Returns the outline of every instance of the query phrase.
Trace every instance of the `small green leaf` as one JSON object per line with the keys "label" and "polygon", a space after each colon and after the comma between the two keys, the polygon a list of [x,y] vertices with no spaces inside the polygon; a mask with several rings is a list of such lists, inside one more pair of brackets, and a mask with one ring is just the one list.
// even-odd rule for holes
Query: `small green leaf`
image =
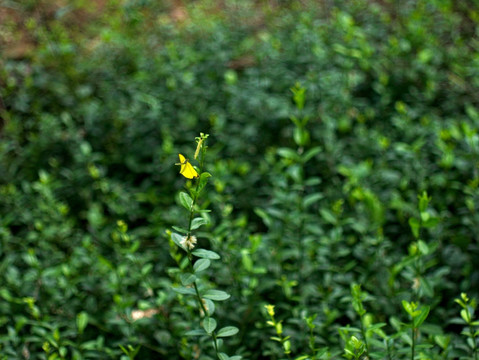
{"label": "small green leaf", "polygon": [[215,310],[215,305],[213,301],[209,299],[203,298],[203,302],[204,301],[206,305],[206,309],[209,316],[212,316],[214,314]]}
{"label": "small green leaf", "polygon": [[8,289],[3,288],[1,289],[0,290],[0,297],[1,297],[7,301],[12,301],[13,298],[11,294]]}
{"label": "small green leaf", "polygon": [[355,354],[349,349],[347,348],[344,349],[345,352],[349,357],[353,358]]}
{"label": "small green leaf", "polygon": [[81,343],[82,344],[78,347],[82,350],[91,350],[93,351],[98,348],[98,344],[97,340],[90,340],[92,341],[88,341]]}
{"label": "small green leaf", "polygon": [[426,228],[433,228],[439,223],[440,219],[437,217],[431,217],[426,221],[424,221],[422,225]]}
{"label": "small green leaf", "polygon": [[211,174],[207,172],[202,172],[204,173],[201,173],[198,186],[198,192],[199,194],[206,185],[208,181],[208,178],[212,176]]}
{"label": "small green leaf", "polygon": [[375,323],[377,324],[372,324],[368,326],[368,332],[369,330],[374,331],[378,330],[387,325],[386,323]]}
{"label": "small green leaf", "polygon": [[423,193],[419,195],[418,194],[419,205],[418,203],[419,211],[421,212],[425,212],[429,204],[432,199],[433,198],[429,197],[426,191],[423,191]]}
{"label": "small green leaf", "polygon": [[187,230],[181,227],[176,226],[172,226],[172,227],[174,230],[184,234],[187,234],[188,232]]}
{"label": "small green leaf", "polygon": [[183,244],[182,243],[184,237],[181,235],[176,233],[172,233],[171,236],[171,238],[176,245],[185,251],[187,251]]}
{"label": "small green leaf", "polygon": [[402,303],[403,307],[409,315],[413,316],[414,310],[412,304],[406,301],[407,300],[402,300]]}
{"label": "small green leaf", "polygon": [[79,312],[81,313],[77,314],[76,321],[76,323],[78,331],[79,334],[83,334],[84,330],[86,327],[88,323],[89,317],[88,319],[88,314],[85,312]]}
{"label": "small green leaf", "polygon": [[423,224],[428,221],[431,217],[430,213],[428,212],[420,212],[420,217],[421,221]]}
{"label": "small green leaf", "polygon": [[190,195],[185,192],[180,192],[179,196],[180,202],[183,207],[189,211],[191,208],[193,203],[193,199],[190,196]]}
{"label": "small green leaf", "polygon": [[196,276],[193,274],[189,273],[185,273],[180,275],[180,278],[182,285],[186,286],[190,285],[196,280]]}
{"label": "small green leaf", "polygon": [[190,194],[191,199],[192,198],[195,198],[197,193],[194,187],[189,187],[188,190]]}
{"label": "small green leaf", "polygon": [[421,252],[421,254],[427,255],[429,252],[429,248],[427,244],[422,240],[418,240],[417,244],[420,252]]}
{"label": "small green leaf", "polygon": [[232,326],[228,326],[220,329],[217,334],[217,337],[227,337],[235,335],[239,332],[239,329],[236,327]]}
{"label": "small green leaf", "polygon": [[471,320],[470,314],[468,310],[466,309],[462,309],[460,313],[461,316],[464,321],[469,324],[469,323]]}
{"label": "small green leaf", "polygon": [[420,314],[416,317],[414,319],[414,327],[417,328],[421,326],[421,325],[426,319],[428,315],[430,310],[430,306],[426,305],[421,307]]}
{"label": "small green leaf", "polygon": [[227,354],[223,353],[218,353],[218,356],[220,360],[229,360],[230,358]]}
{"label": "small green leaf", "polygon": [[441,335],[437,335],[433,337],[436,343],[437,344],[443,349],[447,349],[449,345],[451,340],[451,336]]}
{"label": "small green leaf", "polygon": [[324,196],[324,195],[320,193],[315,193],[313,194],[312,194],[305,196],[303,200],[303,204],[305,208],[315,203],[325,197]]}
{"label": "small green leaf", "polygon": [[215,252],[209,250],[203,249],[197,249],[191,253],[197,257],[209,259],[213,260],[220,259],[220,255]]}
{"label": "small green leaf", "polygon": [[295,128],[293,131],[293,138],[298,146],[304,146],[308,144],[310,140],[310,136],[308,131],[306,129],[302,128]]}
{"label": "small green leaf", "polygon": [[418,219],[416,218],[410,218],[409,220],[409,224],[412,232],[415,238],[419,238],[419,234],[420,224]]}
{"label": "small green leaf", "polygon": [[318,154],[322,151],[320,147],[314,147],[307,151],[302,157],[302,159],[303,163],[304,163],[308,162],[311,158]]}
{"label": "small green leaf", "polygon": [[180,294],[189,295],[196,295],[196,293],[194,289],[193,288],[181,287],[172,287],[173,291],[174,291]]}
{"label": "small green leaf", "polygon": [[223,291],[219,290],[210,290],[206,291],[203,297],[209,299],[216,301],[223,301],[228,299],[231,295]]}
{"label": "small green leaf", "polygon": [[191,230],[194,230],[202,226],[203,225],[207,224],[209,222],[206,219],[202,218],[194,218],[191,225]]}
{"label": "small green leaf", "polygon": [[427,278],[419,277],[419,280],[420,286],[425,296],[432,297],[434,296],[434,293],[433,288],[430,282]]}
{"label": "small green leaf", "polygon": [[354,333],[360,333],[362,329],[355,327],[345,326],[347,327],[340,327],[339,329],[347,332]]}
{"label": "small green leaf", "polygon": [[318,185],[322,182],[320,178],[316,177],[310,177],[304,181],[304,185],[307,186],[313,186]]}
{"label": "small green leaf", "polygon": [[293,160],[297,162],[301,161],[300,160],[300,158],[298,154],[293,150],[289,148],[279,148],[277,151],[278,155],[284,158]]}
{"label": "small green leaf", "polygon": [[254,208],[254,210],[255,214],[259,216],[267,227],[271,227],[272,223],[272,220],[270,216],[262,209],[258,207],[256,208]]}
{"label": "small green leaf", "polygon": [[210,317],[206,317],[203,321],[203,323],[202,325],[205,331],[209,334],[211,334],[216,328],[217,324],[215,319]]}
{"label": "small green leaf", "polygon": [[327,222],[331,224],[336,224],[337,222],[337,220],[334,214],[330,211],[326,209],[320,209],[320,214],[323,219]]}
{"label": "small green leaf", "polygon": [[119,345],[119,346],[126,355],[131,359],[135,357],[138,353],[141,347],[142,346],[137,346],[136,348],[131,345],[129,345],[126,347]]}
{"label": "small green leaf", "polygon": [[283,346],[285,354],[289,354],[291,351],[291,342],[288,340],[283,342]]}
{"label": "small green leaf", "polygon": [[206,269],[211,265],[211,261],[208,259],[200,259],[196,261],[193,267],[195,272],[196,273],[202,271]]}

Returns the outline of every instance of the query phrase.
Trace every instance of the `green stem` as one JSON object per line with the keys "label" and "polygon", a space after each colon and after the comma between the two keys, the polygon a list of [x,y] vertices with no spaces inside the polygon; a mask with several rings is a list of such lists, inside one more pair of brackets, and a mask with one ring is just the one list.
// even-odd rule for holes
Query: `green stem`
{"label": "green stem", "polygon": [[359,350],[355,350],[355,354],[354,357],[355,355],[355,360],[359,360],[360,358]]}
{"label": "green stem", "polygon": [[389,348],[389,343],[388,339],[384,340],[386,341],[386,347],[388,356],[388,360],[392,360],[390,346]]}
{"label": "green stem", "polygon": [[[271,320],[273,324],[273,326],[276,330],[276,332],[282,347],[284,353],[285,350],[284,343],[287,341],[283,335],[282,332],[280,334],[277,330],[277,323],[274,317],[274,315],[271,315]],[[291,359],[291,357],[290,353],[285,353],[285,355],[289,358],[287,359]]]}
{"label": "green stem", "polygon": [[312,329],[310,329],[309,341],[309,345],[312,352],[313,357],[313,359],[316,353],[314,337],[314,334]]}
{"label": "green stem", "polygon": [[[196,186],[191,207],[190,208],[190,212],[187,230],[186,238],[188,239],[191,235],[191,227],[195,212],[194,208],[197,202],[199,196],[198,192],[200,183],[199,177],[196,181]],[[204,315],[201,319],[208,316],[207,310],[202,300],[196,281],[194,281],[193,286],[195,291],[198,304]],[[218,348],[216,332],[214,330],[211,335],[213,339],[214,348],[215,348],[216,357],[219,359],[219,352]],[[205,153],[205,149],[203,146],[201,150],[200,165],[200,170],[199,174],[201,175],[203,171],[204,157]],[[193,257],[189,248],[187,246],[187,255],[189,262],[189,267],[193,273]]]}
{"label": "green stem", "polygon": [[[192,203],[190,210],[190,213],[187,231],[187,239],[191,234],[191,226],[193,218],[195,213],[194,208],[196,204],[197,200],[199,196],[198,192],[200,183],[199,176],[196,181],[196,186]],[[205,153],[205,147],[203,146],[201,150],[200,165],[200,171],[199,173],[200,177],[203,172],[204,159]]]}
{"label": "green stem", "polygon": [[298,207],[299,214],[303,214],[300,216],[302,217],[300,221],[299,228],[297,229],[299,241],[298,242],[300,259],[299,260],[299,284],[304,284],[303,280],[305,276],[304,271],[305,257],[305,247],[303,235],[303,232],[305,220],[303,215],[304,213],[303,203],[304,191],[304,184],[302,184],[302,188],[299,192],[298,201],[297,207]]}
{"label": "green stem", "polygon": [[194,217],[195,212],[194,208],[196,204],[198,197],[198,191],[200,182],[198,178],[196,185],[196,187],[192,203],[190,210],[190,214],[189,219],[187,231],[187,240],[191,235],[191,229],[192,221]]}
{"label": "green stem", "polygon": [[411,360],[414,360],[415,354],[415,330],[416,330],[413,325],[412,330],[412,337],[411,354]]}
{"label": "green stem", "polygon": [[478,360],[477,353],[477,349],[476,338],[474,330],[474,328],[471,324],[470,327],[470,332],[472,336],[473,344],[473,350],[472,348],[474,360]]}
{"label": "green stem", "polygon": [[217,343],[217,337],[215,332],[214,330],[212,334],[213,340],[214,345],[217,358],[219,359],[219,351]]}
{"label": "green stem", "polygon": [[197,281],[193,282],[193,285],[196,293],[197,299],[200,308],[204,313],[206,317],[207,314],[207,310],[204,305],[202,299],[201,301],[201,296],[200,296],[198,287],[197,286],[196,282]]}
{"label": "green stem", "polygon": [[360,321],[361,333],[365,343],[366,347],[366,355],[369,359],[369,346],[366,335],[366,332],[364,328],[363,319],[363,315],[360,316]]}

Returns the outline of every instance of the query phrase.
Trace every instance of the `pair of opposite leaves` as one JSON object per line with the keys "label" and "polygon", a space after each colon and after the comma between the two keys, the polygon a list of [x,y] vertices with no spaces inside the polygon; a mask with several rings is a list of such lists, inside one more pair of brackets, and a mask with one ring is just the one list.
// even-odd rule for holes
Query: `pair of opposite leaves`
{"label": "pair of opposite leaves", "polygon": [[197,172],[191,164],[188,159],[187,159],[181,154],[179,154],[180,163],[176,165],[180,165],[180,174],[189,179],[192,179],[198,177],[198,173]]}

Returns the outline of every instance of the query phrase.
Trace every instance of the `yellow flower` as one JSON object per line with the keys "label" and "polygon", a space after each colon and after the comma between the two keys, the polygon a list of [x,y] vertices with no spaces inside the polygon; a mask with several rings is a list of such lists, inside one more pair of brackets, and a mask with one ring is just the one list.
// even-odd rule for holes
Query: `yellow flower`
{"label": "yellow flower", "polygon": [[198,177],[198,173],[197,172],[191,164],[188,159],[187,159],[181,154],[179,154],[180,163],[175,164],[180,166],[180,174],[189,179],[192,179]]}

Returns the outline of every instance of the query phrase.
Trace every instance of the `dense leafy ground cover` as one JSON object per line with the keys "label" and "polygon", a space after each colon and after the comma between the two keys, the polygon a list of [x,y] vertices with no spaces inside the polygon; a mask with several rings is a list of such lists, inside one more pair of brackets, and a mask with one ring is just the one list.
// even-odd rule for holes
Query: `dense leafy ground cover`
{"label": "dense leafy ground cover", "polygon": [[[479,39],[479,5],[477,1],[428,0],[406,1],[230,1],[216,2],[100,1],[97,13],[81,0],[50,3],[34,1],[3,1],[1,35],[6,45],[17,39],[30,42],[15,53],[4,48],[0,71],[0,359],[206,359],[239,355],[246,359],[366,359],[478,359],[478,336],[474,313],[479,286]],[[184,154],[203,176],[190,180],[178,174],[178,153]],[[185,231],[197,238],[195,253],[181,237]],[[201,132],[209,134],[195,160],[196,138]]]}

